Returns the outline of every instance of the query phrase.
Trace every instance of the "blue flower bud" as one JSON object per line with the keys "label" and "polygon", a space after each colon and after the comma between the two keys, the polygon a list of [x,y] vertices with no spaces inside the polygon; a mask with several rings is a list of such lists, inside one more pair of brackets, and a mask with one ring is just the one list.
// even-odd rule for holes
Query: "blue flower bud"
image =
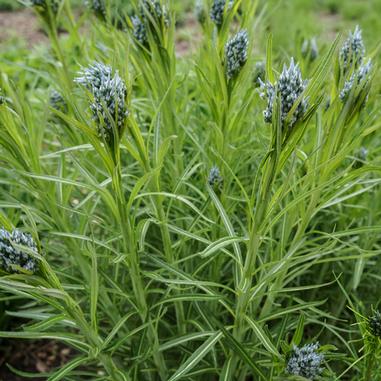
{"label": "blue flower bud", "polygon": [[375,311],[374,315],[369,318],[368,321],[368,328],[370,332],[372,335],[381,339],[381,315],[380,311]]}
{"label": "blue flower bud", "polygon": [[196,0],[195,7],[195,14],[196,18],[201,25],[203,25],[205,22],[207,18],[207,14],[203,0]]}
{"label": "blue flower bud", "polygon": [[[273,120],[273,112],[274,102],[277,94],[279,94],[281,105],[281,120],[284,124],[288,114],[297,100],[306,88],[308,81],[302,79],[301,72],[298,64],[294,64],[294,59],[292,58],[288,69],[285,64],[277,83],[273,84],[269,82],[265,83],[259,79],[261,86],[261,90],[260,97],[267,99],[267,107],[264,111],[264,118],[267,123],[271,123]],[[303,98],[292,115],[288,125],[292,127],[297,121],[301,119],[307,110],[308,106],[308,99]]]}
{"label": "blue flower bud", "polygon": [[260,86],[263,82],[265,78],[266,70],[266,66],[264,61],[259,61],[257,62],[256,62],[253,74],[254,84],[256,87]]}
{"label": "blue flower bud", "polygon": [[[226,3],[226,0],[214,0],[210,11],[210,17],[213,22],[219,27],[221,26],[223,22]],[[227,10],[231,9],[234,3],[234,0],[229,0]]]}
{"label": "blue flower bud", "polygon": [[36,8],[37,11],[41,13],[45,13],[47,12],[49,8],[48,7],[50,4],[51,10],[53,13],[57,13],[60,4],[60,0],[30,0],[30,5],[35,8]]}
{"label": "blue flower bud", "polygon": [[147,32],[145,25],[141,20],[140,17],[135,15],[131,19],[133,26],[133,35],[138,42],[142,45],[146,45],[148,41]]}
{"label": "blue flower bud", "polygon": [[37,246],[32,236],[17,229],[15,229],[10,233],[3,228],[0,228],[0,268],[9,273],[18,273],[24,271],[35,273],[38,269],[37,259],[33,255],[33,253],[38,254]]}
{"label": "blue flower bud", "polygon": [[141,2],[139,10],[139,14],[132,16],[131,21],[133,25],[133,35],[138,42],[142,45],[147,45],[148,41],[148,30],[150,30],[154,37],[157,37],[158,28],[160,29],[164,28],[168,28],[170,24],[170,20],[169,15],[165,7],[162,6],[158,0],[141,0]]}
{"label": "blue flower bud", "polygon": [[104,1],[105,0],[85,0],[85,5],[94,12],[96,16],[100,19],[105,20],[106,18],[106,7]]}
{"label": "blue flower bud", "polygon": [[53,108],[59,111],[63,111],[63,112],[67,110],[67,106],[66,102],[62,96],[61,93],[53,89],[50,94],[50,97],[49,102],[52,108]]}
{"label": "blue flower bud", "polygon": [[287,364],[286,370],[289,374],[306,378],[309,380],[314,380],[320,375],[323,370],[321,366],[324,360],[324,355],[318,352],[319,347],[319,343],[315,343],[313,344],[307,344],[300,348],[294,345],[293,350]]}
{"label": "blue flower bud", "polygon": [[93,98],[90,107],[93,117],[97,124],[99,135],[108,142],[112,142],[114,137],[113,132],[113,126],[117,127],[119,134],[126,123],[127,117],[129,113],[127,109],[126,101],[127,91],[125,84],[119,75],[118,70],[113,74],[112,67],[96,62],[94,64],[82,71],[75,81],[80,84],[84,85],[91,94]]}
{"label": "blue flower bud", "polygon": [[372,61],[369,59],[366,64],[361,64],[360,66],[355,73],[353,73],[351,77],[346,81],[343,88],[340,93],[339,97],[343,102],[347,99],[349,94],[355,86],[355,87],[359,86],[359,87],[364,85],[370,78],[369,74],[370,74],[372,67]]}
{"label": "blue flower bud", "polygon": [[362,37],[362,32],[358,25],[353,32],[354,33],[350,32],[340,51],[340,58],[343,68],[344,72],[348,70],[353,64],[357,67],[361,64],[365,54],[365,48],[364,43]]}
{"label": "blue flower bud", "polygon": [[217,166],[213,166],[210,171],[208,177],[208,184],[216,191],[222,190],[221,189],[223,185],[223,179],[220,172],[219,168]]}
{"label": "blue flower bud", "polygon": [[316,40],[315,38],[311,38],[311,39],[307,40],[309,39],[304,40],[303,44],[302,45],[301,52],[304,58],[308,58],[311,62],[315,60],[318,56],[319,52]]}
{"label": "blue flower bud", "polygon": [[247,60],[248,52],[248,46],[249,44],[247,30],[242,30],[236,34],[233,38],[228,41],[225,47],[225,51],[226,73],[229,80],[237,75],[238,75]]}

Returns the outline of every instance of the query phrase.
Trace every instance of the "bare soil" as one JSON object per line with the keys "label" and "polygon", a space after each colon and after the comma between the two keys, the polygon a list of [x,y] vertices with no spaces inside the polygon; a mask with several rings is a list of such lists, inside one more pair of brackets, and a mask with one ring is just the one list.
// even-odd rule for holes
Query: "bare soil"
{"label": "bare soil", "polygon": [[0,43],[8,40],[14,37],[19,37],[26,41],[29,47],[39,43],[46,42],[47,38],[41,29],[39,23],[39,21],[34,13],[29,9],[24,9],[17,11],[4,11],[0,12]]}
{"label": "bare soil", "polygon": [[[36,341],[16,340],[5,340],[0,342],[0,381],[23,381],[27,379],[17,376],[10,370],[9,365],[16,369],[24,372],[37,373],[47,373],[66,364],[74,354],[73,350],[55,341],[40,340]],[[42,381],[47,378],[32,377],[33,381]]]}

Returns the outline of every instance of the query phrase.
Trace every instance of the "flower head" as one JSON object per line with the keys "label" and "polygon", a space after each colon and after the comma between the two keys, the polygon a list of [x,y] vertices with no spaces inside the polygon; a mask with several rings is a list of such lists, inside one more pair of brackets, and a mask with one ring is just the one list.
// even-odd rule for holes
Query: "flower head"
{"label": "flower head", "polygon": [[255,63],[254,75],[255,86],[257,87],[261,85],[261,81],[263,84],[263,82],[265,78],[266,70],[266,66],[264,61],[259,61]]}
{"label": "flower head", "polygon": [[158,27],[161,31],[162,28],[168,28],[170,24],[170,20],[169,15],[165,7],[162,6],[158,0],[141,0],[141,2],[138,14],[133,16],[131,20],[133,27],[133,35],[138,42],[143,45],[147,45],[148,41],[148,36],[147,32],[150,30],[155,38],[157,35]]}
{"label": "flower head", "polygon": [[143,18],[152,18],[156,21],[160,21],[163,20],[165,25],[168,27],[170,22],[168,14],[166,8],[161,5],[159,0],[142,0],[140,8],[140,13]]}
{"label": "flower head", "polygon": [[208,177],[208,183],[215,191],[220,190],[221,190],[223,183],[223,179],[220,172],[219,168],[217,166],[213,166],[210,171]]}
{"label": "flower head", "polygon": [[59,111],[64,111],[67,109],[67,105],[61,93],[56,90],[53,89],[50,94],[50,97],[49,102],[52,108],[53,108]]}
{"label": "flower head", "polygon": [[366,64],[361,64],[360,66],[355,73],[353,73],[349,79],[344,83],[344,86],[339,96],[342,101],[345,101],[348,97],[349,94],[353,88],[359,86],[363,86],[368,81],[370,76],[369,75],[371,71],[372,67],[372,61],[369,59]]}
{"label": "flower head", "polygon": [[[298,64],[295,64],[292,57],[289,67],[285,65],[277,83],[273,84],[269,82],[265,83],[260,80],[261,84],[261,98],[267,98],[267,107],[264,111],[264,118],[267,123],[271,123],[273,118],[273,106],[277,95],[279,95],[281,106],[281,120],[284,124],[288,114],[305,89],[308,81],[302,79],[301,72]],[[292,127],[297,121],[303,117],[308,107],[308,101],[306,98],[302,98],[301,102],[297,106],[289,122],[289,126]]]}
{"label": "flower head", "polygon": [[9,273],[17,273],[21,271],[25,271],[33,273],[37,271],[38,265],[36,258],[33,257],[33,253],[38,254],[37,246],[32,236],[17,229],[13,229],[11,233],[3,228],[0,228],[0,268]]}
{"label": "flower head", "polygon": [[312,344],[307,344],[300,348],[294,345],[293,350],[287,364],[286,370],[289,374],[304,377],[310,380],[315,380],[317,376],[319,376],[323,369],[321,366],[324,359],[324,355],[318,352],[319,347],[319,343]]}
{"label": "flower head", "polygon": [[227,43],[225,47],[226,73],[229,79],[238,75],[247,60],[248,50],[248,43],[249,45],[247,30],[241,30],[231,39]]}
{"label": "flower head", "polygon": [[203,0],[196,0],[195,7],[195,14],[196,18],[201,25],[203,25],[205,22],[207,18],[207,14]]}
{"label": "flower head", "polygon": [[375,311],[374,315],[368,319],[368,328],[370,332],[372,335],[381,339],[381,314],[379,310]]}
{"label": "flower head", "polygon": [[140,18],[141,17],[134,15],[131,19],[133,26],[133,35],[138,42],[142,45],[146,45],[148,41],[147,32],[145,25]]}
{"label": "flower head", "polygon": [[53,13],[57,13],[60,4],[60,0],[30,0],[30,5],[35,8],[38,12],[42,13],[46,13],[48,10],[50,4],[50,8]]}
{"label": "flower head", "polygon": [[94,12],[96,16],[102,20],[105,20],[106,18],[106,9],[105,5],[104,0],[85,0],[85,5]]}
{"label": "flower head", "polygon": [[340,54],[340,58],[345,72],[353,63],[356,67],[361,65],[363,59],[365,54],[365,48],[364,43],[362,37],[362,32],[358,25],[355,30],[349,33],[348,37],[344,43],[341,49]]}
{"label": "flower head", "polygon": [[112,68],[102,63],[96,62],[78,74],[81,75],[76,78],[76,82],[85,86],[91,94],[93,98],[90,107],[98,127],[98,134],[108,142],[112,142],[114,135],[114,125],[120,133],[125,123],[128,113],[126,102],[127,90],[124,82],[119,75],[118,70],[113,74]]}
{"label": "flower head", "polygon": [[[210,17],[213,22],[219,27],[221,26],[223,22],[226,3],[226,0],[214,0],[210,11]],[[234,0],[229,0],[228,6],[228,10],[230,10],[234,4]]]}
{"label": "flower head", "polygon": [[303,57],[308,58],[311,62],[315,60],[318,56],[319,52],[316,40],[315,38],[310,38],[312,39],[307,39],[303,42],[301,50]]}

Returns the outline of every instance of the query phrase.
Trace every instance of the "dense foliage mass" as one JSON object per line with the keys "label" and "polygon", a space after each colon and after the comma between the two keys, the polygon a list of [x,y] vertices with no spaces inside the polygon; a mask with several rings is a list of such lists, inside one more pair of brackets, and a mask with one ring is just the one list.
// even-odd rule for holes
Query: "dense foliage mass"
{"label": "dense foliage mass", "polygon": [[[302,35],[295,49],[275,49],[265,23],[270,12],[265,1],[233,0],[195,1],[193,13],[179,14],[177,1],[135,0],[125,8],[112,1],[86,1],[81,13],[73,12],[70,0],[39,0],[26,3],[34,10],[51,42],[39,57],[25,58],[20,70],[0,63],[0,281],[1,303],[6,304],[6,316],[17,316],[19,324],[1,328],[1,339],[56,339],[75,349],[75,356],[63,367],[43,376],[49,380],[169,381],[182,380],[264,380],[381,380],[380,247],[380,109],[377,52],[366,48],[360,26],[328,42],[316,36]],[[179,17],[191,17],[194,30],[193,43],[186,52],[178,50]]]}

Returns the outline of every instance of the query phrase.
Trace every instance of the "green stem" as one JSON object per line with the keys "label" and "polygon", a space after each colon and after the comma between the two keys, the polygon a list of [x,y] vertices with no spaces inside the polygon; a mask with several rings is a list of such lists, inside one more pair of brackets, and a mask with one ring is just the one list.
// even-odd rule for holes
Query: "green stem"
{"label": "green stem", "polygon": [[[116,196],[118,204],[120,224],[122,231],[124,245],[125,249],[128,254],[127,265],[129,267],[132,285],[140,316],[143,324],[149,319],[149,311],[147,303],[143,284],[140,273],[140,269],[138,253],[136,249],[136,243],[131,222],[127,215],[125,207],[127,203],[125,199],[124,193],[122,188],[120,167],[118,164],[117,179],[113,178],[113,182],[115,189]],[[152,350],[154,362],[158,370],[162,380],[167,380],[167,371],[163,355],[158,350],[159,341],[158,338],[157,333],[151,322],[148,326],[147,334]]]}
{"label": "green stem", "polygon": [[364,381],[372,381],[373,379],[372,377],[375,360],[375,351],[370,351],[367,357],[367,359],[365,363],[365,372]]}
{"label": "green stem", "polygon": [[[254,269],[258,253],[261,243],[260,229],[267,212],[268,206],[271,199],[271,187],[275,178],[276,169],[278,161],[278,157],[276,151],[271,151],[270,158],[263,179],[260,196],[256,204],[257,208],[252,229],[244,267],[243,277],[238,288],[237,297],[237,301],[235,317],[235,322],[233,331],[233,335],[240,344],[243,341],[245,333],[244,315],[245,316],[250,300],[250,293],[252,285]],[[234,377],[239,360],[238,356],[234,352],[231,370],[231,376]]]}

